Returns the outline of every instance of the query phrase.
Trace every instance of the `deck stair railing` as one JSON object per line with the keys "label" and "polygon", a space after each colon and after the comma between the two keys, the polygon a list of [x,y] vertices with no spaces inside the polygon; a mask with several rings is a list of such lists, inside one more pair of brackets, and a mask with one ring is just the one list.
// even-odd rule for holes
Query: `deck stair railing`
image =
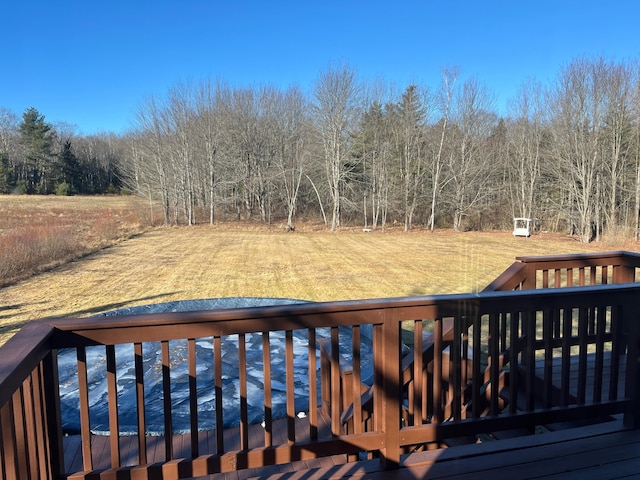
{"label": "deck stair railing", "polygon": [[[91,478],[184,478],[342,454],[346,460],[376,456],[389,468],[403,463],[403,454],[496,434],[593,419],[619,419],[634,429],[640,426],[640,312],[637,300],[640,288],[636,283],[640,256],[626,252],[558,257],[522,257],[483,292],[476,293],[132,316],[46,320],[29,323],[0,349],[0,470],[3,478],[30,479]],[[59,393],[57,356],[62,349],[73,349],[77,363],[79,432],[64,432]],[[93,346],[103,347],[106,360],[103,374],[107,384],[108,435],[98,435],[92,430],[87,349]],[[146,435],[145,345],[154,342],[158,345],[158,370],[161,376],[164,435],[155,438]],[[234,428],[201,432],[199,384],[202,369],[209,370],[214,387],[216,425],[224,425],[222,404],[234,403],[240,418]],[[247,340],[251,334],[260,337],[262,357],[259,368],[263,380],[263,425],[252,424],[248,411]],[[189,371],[188,392],[182,392],[189,406],[187,433],[173,434],[172,371],[180,367]],[[237,340],[237,389],[230,399],[222,388],[225,351],[220,347],[227,336]],[[137,435],[121,436],[119,405],[123,395],[133,396],[138,419]],[[117,346],[127,345],[135,357],[130,390],[123,392],[119,379]],[[306,348],[304,421],[298,419],[301,407],[295,349]],[[275,389],[283,385],[286,392],[284,420],[273,419]],[[171,353],[176,340],[185,345],[184,365],[175,365]],[[210,355],[205,361],[196,354],[196,344],[208,343]],[[284,347],[275,349],[274,336],[282,336]],[[316,346],[324,342],[324,359]],[[275,365],[282,365],[283,374],[275,374]],[[328,385],[334,385],[325,395],[320,392]]]}

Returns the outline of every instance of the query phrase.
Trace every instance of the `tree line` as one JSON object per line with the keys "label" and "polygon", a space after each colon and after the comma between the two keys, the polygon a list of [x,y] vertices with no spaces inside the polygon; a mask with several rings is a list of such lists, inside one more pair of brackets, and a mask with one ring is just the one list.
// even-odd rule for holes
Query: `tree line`
{"label": "tree line", "polygon": [[535,218],[541,229],[571,233],[583,241],[600,240],[604,234],[638,235],[640,204],[640,72],[637,62],[582,57],[569,62],[546,84],[530,79],[524,81],[504,112],[498,114],[492,92],[476,78],[463,79],[455,67],[442,68],[440,84],[433,88],[415,83],[397,90],[383,81],[364,82],[348,64],[333,65],[320,72],[309,93],[296,86],[282,89],[270,85],[240,87],[209,79],[174,84],[164,95],[146,98],[139,106],[131,130],[121,135],[65,138],[58,130],[43,132],[46,124],[36,110],[25,111],[23,122],[7,129],[0,110],[1,157],[0,190],[19,187],[28,193],[50,193],[63,183],[76,193],[97,193],[108,188],[124,189],[146,197],[162,208],[165,224],[213,223],[219,219],[254,219],[267,223],[278,222],[293,230],[296,220],[322,220],[331,231],[343,225],[359,225],[375,230],[398,224],[404,228],[502,229],[511,227],[513,217]]}
{"label": "tree line", "polygon": [[74,133],[74,127],[63,123],[56,125],[52,125],[45,121],[45,117],[34,108],[29,108],[23,113],[21,121],[14,112],[0,106],[0,194],[57,194],[61,195],[114,193],[118,191],[120,186],[120,179],[118,168],[120,161],[118,150],[121,139],[113,134],[79,136]]}

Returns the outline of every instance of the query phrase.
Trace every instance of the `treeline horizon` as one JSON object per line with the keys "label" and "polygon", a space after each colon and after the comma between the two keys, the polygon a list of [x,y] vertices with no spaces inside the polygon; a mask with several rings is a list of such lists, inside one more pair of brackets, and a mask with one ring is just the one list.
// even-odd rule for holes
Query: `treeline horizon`
{"label": "treeline horizon", "polygon": [[414,83],[397,90],[383,80],[367,83],[347,64],[332,65],[320,72],[309,94],[294,86],[284,89],[271,86],[237,87],[209,79],[174,84],[165,94],[146,98],[138,107],[131,130],[122,134],[76,135],[68,125],[50,126],[36,109],[26,109],[20,122],[16,114],[0,107],[0,193],[79,194],[130,192],[160,203],[165,224],[213,223],[219,219],[257,220],[267,223],[281,223],[294,230],[296,221],[321,219],[331,231],[350,224],[378,230],[398,223],[408,230],[415,228],[467,230],[510,229],[514,217],[535,218],[539,228],[576,235],[583,242],[602,239],[606,234],[638,238],[640,203],[640,70],[638,60],[616,61],[601,57],[580,57],[561,67],[555,78],[545,84],[533,79],[524,79],[515,95],[508,101],[506,113],[498,115],[492,91],[477,78],[462,79],[457,67],[442,68],[440,85],[434,88]]}

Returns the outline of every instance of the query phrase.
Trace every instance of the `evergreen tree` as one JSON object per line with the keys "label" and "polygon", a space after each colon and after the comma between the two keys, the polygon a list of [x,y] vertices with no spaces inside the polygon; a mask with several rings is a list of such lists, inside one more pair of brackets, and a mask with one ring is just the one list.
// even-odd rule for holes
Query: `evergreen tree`
{"label": "evergreen tree", "polygon": [[23,115],[23,122],[19,125],[20,141],[24,149],[24,158],[18,180],[25,181],[27,193],[33,193],[44,194],[52,192],[54,186],[50,176],[53,168],[52,141],[52,135],[51,126],[45,122],[44,117],[34,108],[28,108]]}
{"label": "evergreen tree", "polygon": [[415,85],[410,85],[403,93],[399,102],[390,106],[394,147],[399,165],[402,186],[401,191],[404,214],[404,227],[406,232],[412,228],[413,220],[418,204],[425,173],[425,132],[424,127],[426,122],[427,110],[424,103],[425,94]]}
{"label": "evergreen tree", "polygon": [[352,155],[357,158],[361,174],[360,178],[363,200],[364,228],[371,227],[375,229],[379,224],[384,230],[388,208],[389,185],[390,179],[389,175],[390,147],[391,138],[389,132],[387,114],[382,105],[375,100],[363,114],[353,138],[353,150]]}
{"label": "evergreen tree", "polygon": [[58,184],[64,183],[68,185],[67,194],[74,194],[80,192],[81,176],[81,168],[77,159],[73,151],[72,145],[70,141],[66,140],[63,145],[63,149],[59,156],[59,162],[60,172]]}

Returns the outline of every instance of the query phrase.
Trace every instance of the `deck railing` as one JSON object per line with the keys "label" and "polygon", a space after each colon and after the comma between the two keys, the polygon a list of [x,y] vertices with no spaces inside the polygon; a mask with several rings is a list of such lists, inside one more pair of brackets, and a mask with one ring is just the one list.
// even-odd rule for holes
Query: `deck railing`
{"label": "deck railing", "polygon": [[517,257],[515,262],[502,274],[487,286],[484,291],[527,289],[554,288],[577,286],[591,286],[601,284],[616,284],[636,281],[640,267],[640,254],[622,251],[591,254],[579,254]]}
{"label": "deck railing", "polygon": [[[623,416],[626,425],[640,427],[640,312],[637,300],[640,288],[635,282],[640,256],[624,252],[609,254],[522,258],[483,293],[306,304],[241,309],[39,321],[30,323],[0,349],[0,466],[3,478],[183,478],[339,454],[351,459],[376,456],[390,468],[401,463],[402,454],[492,432],[532,429],[546,425]],[[63,430],[58,381],[58,351],[72,349],[77,360],[79,433],[82,467],[73,473],[64,452],[69,439]],[[96,346],[104,349],[108,415],[108,466],[96,463],[105,454],[94,450],[103,444],[92,431],[89,384],[87,348]],[[145,416],[148,395],[144,346],[157,341],[159,364],[152,366],[161,376],[164,429],[162,437],[147,436]],[[262,397],[264,423],[257,438],[248,412],[247,337],[258,335],[263,360],[256,366],[264,382]],[[237,409],[239,416],[236,429],[216,428],[204,443],[201,436],[199,386],[202,369],[210,369],[215,399],[215,426],[224,426],[223,404]],[[180,392],[189,406],[187,433],[174,436],[172,374],[178,367],[188,370],[188,392]],[[229,397],[222,387],[224,359],[223,341],[232,336],[236,344],[237,390]],[[119,406],[122,395],[136,397],[137,435],[121,436]],[[276,383],[286,389],[284,440],[275,435],[273,393]],[[129,390],[122,390],[117,346],[128,345],[135,358]],[[306,348],[304,392],[300,392],[294,349]],[[183,365],[176,365],[172,350],[177,340],[186,345]],[[210,355],[204,362],[196,352],[196,344],[208,343]],[[321,362],[317,342],[324,337],[329,357]],[[274,347],[274,336],[283,337],[284,348]],[[304,431],[300,430],[299,411],[306,415]],[[302,408],[296,397],[303,393],[306,400]],[[275,365],[282,365],[282,374],[275,374]],[[233,444],[225,434],[235,431]],[[321,395],[321,385],[331,390]],[[350,375],[344,375],[347,360]]]}

